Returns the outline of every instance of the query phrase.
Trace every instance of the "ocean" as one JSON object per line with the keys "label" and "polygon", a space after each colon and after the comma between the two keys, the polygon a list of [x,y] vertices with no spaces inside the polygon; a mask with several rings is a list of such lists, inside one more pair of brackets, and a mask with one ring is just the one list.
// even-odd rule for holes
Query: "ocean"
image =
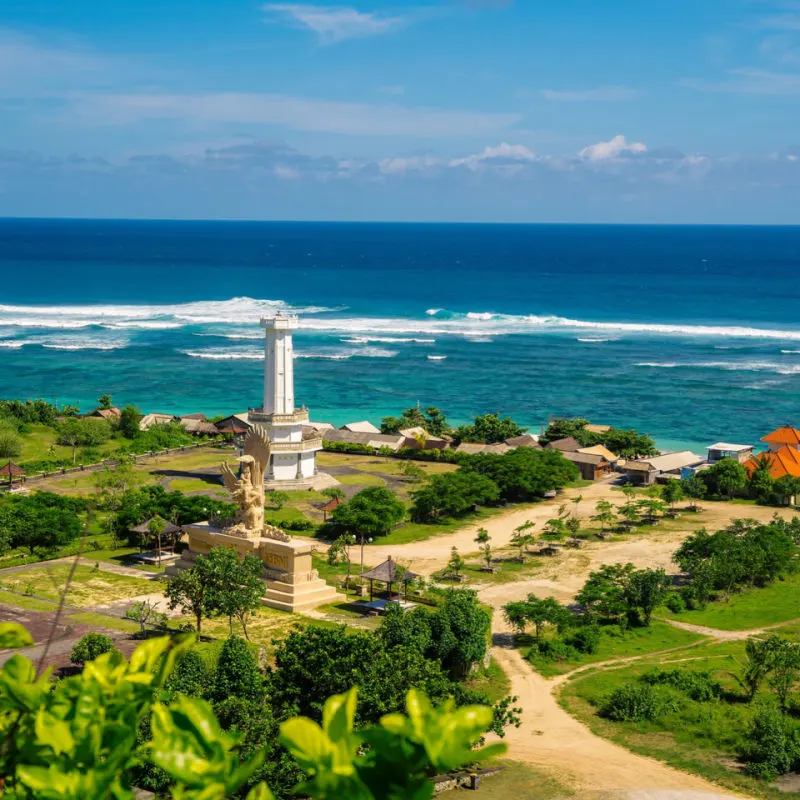
{"label": "ocean", "polygon": [[296,398],[310,408],[312,419],[336,424],[394,414],[414,404],[441,406],[455,423],[489,411],[510,415],[537,431],[551,416],[576,416],[651,433],[663,448],[689,446],[698,451],[719,439],[752,444],[774,427],[789,422],[800,426],[800,228],[525,225],[375,224],[47,220],[0,220],[0,398],[43,398],[91,409],[100,394],[111,393],[116,405],[131,403],[148,412],[228,414],[261,404],[262,340],[258,319],[288,306],[301,316],[295,342]]}

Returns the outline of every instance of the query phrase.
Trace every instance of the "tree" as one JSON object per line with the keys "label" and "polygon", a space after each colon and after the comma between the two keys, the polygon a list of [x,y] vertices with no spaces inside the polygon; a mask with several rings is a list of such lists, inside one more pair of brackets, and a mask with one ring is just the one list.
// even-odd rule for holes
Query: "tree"
{"label": "tree", "polygon": [[72,447],[72,460],[74,465],[76,461],[76,450],[78,446],[85,447],[95,447],[107,441],[111,435],[111,427],[105,419],[87,417],[89,418],[69,419],[60,427],[57,441],[61,445]]}
{"label": "tree", "polygon": [[623,622],[630,608],[626,592],[630,576],[634,569],[633,564],[606,564],[596,571],[591,572],[581,591],[575,597],[576,602],[583,606],[588,617],[597,616],[614,621]]}
{"label": "tree", "polygon": [[503,442],[508,439],[524,434],[527,429],[519,425],[508,417],[502,418],[496,413],[476,417],[473,424],[459,426],[454,432],[454,441],[458,444],[465,442],[485,443],[490,444]]}
{"label": "tree", "polygon": [[701,499],[705,497],[708,491],[708,487],[699,474],[695,473],[688,478],[681,480],[681,487],[685,495],[691,498],[697,499]]}
{"label": "tree", "polygon": [[108,410],[112,408],[112,398],[110,394],[103,394],[97,399],[98,405],[98,409],[104,410]]}
{"label": "tree", "polygon": [[434,406],[429,406],[424,413],[417,406],[404,410],[400,417],[383,417],[380,428],[382,434],[396,434],[401,430],[417,427],[422,427],[430,436],[440,437],[450,433],[450,428],[445,415],[441,410]]}
{"label": "tree", "polygon": [[746,661],[740,665],[739,673],[734,673],[734,677],[744,690],[748,701],[752,702],[763,682],[772,670],[776,653],[781,647],[781,637],[773,634],[765,639],[749,638],[745,646]]}
{"label": "tree", "polygon": [[329,487],[322,490],[321,494],[326,497],[330,499],[334,499],[343,500],[345,497],[345,492],[341,488],[337,487]]}
{"label": "tree", "polygon": [[70,659],[73,664],[85,664],[94,660],[101,655],[113,650],[113,640],[107,635],[95,632],[90,632],[86,634],[76,643],[71,652]]}
{"label": "tree", "polygon": [[205,605],[210,614],[217,613],[229,617],[229,627],[232,635],[234,616],[238,619],[248,641],[247,619],[261,604],[265,588],[261,579],[262,563],[260,559],[250,554],[241,559],[235,549],[226,547],[215,547],[205,556],[200,556],[192,569],[197,572],[198,579],[205,587]]}
{"label": "tree", "polygon": [[464,560],[454,545],[451,550],[451,555],[446,568],[446,571],[458,578],[459,577],[464,566]]}
{"label": "tree", "polygon": [[570,613],[552,597],[541,599],[530,593],[525,601],[510,602],[503,607],[504,615],[507,621],[521,633],[524,633],[527,624],[532,623],[535,629],[535,640],[540,641],[542,628],[545,624],[562,625]]}
{"label": "tree", "polygon": [[476,544],[485,544],[489,542],[491,538],[486,528],[481,527],[476,530],[476,536],[474,540]]}
{"label": "tree", "polygon": [[535,541],[535,537],[532,531],[535,526],[533,522],[529,520],[516,528],[513,532],[510,541],[511,546],[519,548],[519,562],[524,562],[524,550]]}
{"label": "tree", "polygon": [[119,429],[122,435],[127,439],[132,440],[140,433],[139,424],[142,418],[141,412],[135,407],[129,404],[124,407],[120,412]]}
{"label": "tree", "polygon": [[445,670],[455,679],[463,678],[467,673],[471,665],[483,659],[487,648],[487,636],[490,625],[490,614],[479,605],[476,592],[462,589],[450,589],[445,596],[445,601],[431,617],[432,651],[441,662]]}
{"label": "tree", "polygon": [[195,620],[197,633],[200,634],[202,618],[209,615],[210,610],[207,594],[207,586],[201,579],[197,572],[196,566],[179,572],[168,579],[164,591],[165,596],[168,600],[170,609],[174,609],[180,607],[183,613],[192,615]]}
{"label": "tree", "polygon": [[474,540],[476,544],[480,545],[479,550],[487,570],[491,570],[493,557],[492,549],[490,542],[491,538],[487,529],[482,527],[477,530],[475,539]]}
{"label": "tree", "polygon": [[252,700],[262,695],[264,691],[264,681],[249,647],[244,640],[237,636],[232,635],[224,641],[211,682],[211,690],[213,699],[221,701],[231,697],[239,697]]}
{"label": "tree", "polygon": [[637,505],[645,511],[645,515],[649,523],[656,523],[662,514],[666,512],[668,506],[662,500],[655,498],[644,498],[638,501]]}
{"label": "tree", "polygon": [[459,471],[432,476],[427,484],[411,493],[412,503],[410,512],[412,520],[422,522],[433,522],[444,517],[459,517],[479,505],[489,505],[498,501],[500,492],[496,484],[488,478],[479,474],[459,469]]}
{"label": "tree", "polygon": [[274,509],[280,511],[289,500],[290,498],[287,492],[279,491],[270,491],[267,496]]}
{"label": "tree", "polygon": [[601,526],[601,531],[605,532],[608,527],[614,524],[617,518],[615,513],[613,504],[607,500],[601,500],[597,502],[595,509],[596,513],[591,518],[594,522],[599,522]]}
{"label": "tree", "polygon": [[708,469],[698,474],[706,485],[711,494],[729,498],[742,491],[747,485],[747,473],[743,465],[733,458],[723,458]]}
{"label": "tree", "polygon": [[795,499],[800,492],[800,479],[790,475],[784,475],[774,481],[774,496],[783,504],[787,505],[795,501]]}
{"label": "tree", "polygon": [[671,509],[674,509],[675,504],[681,501],[684,496],[684,491],[680,481],[675,479],[669,479],[664,485],[662,489],[661,497],[664,502],[668,504]]}
{"label": "tree", "polygon": [[391,491],[384,487],[376,486],[362,490],[347,502],[340,505],[333,511],[331,517],[336,526],[361,538],[368,536],[382,536],[388,534],[394,526],[403,519],[405,512],[404,506]]}
{"label": "tree", "polygon": [[350,534],[343,534],[336,539],[329,548],[327,558],[329,565],[334,566],[345,563],[347,567],[347,572],[345,582],[345,588],[349,588],[350,584],[351,566],[350,548],[355,542],[355,537]]}
{"label": "tree", "polygon": [[468,457],[463,462],[459,472],[466,471],[478,473],[492,480],[499,488],[501,498],[508,502],[524,502],[543,497],[547,492],[559,489],[579,476],[578,468],[557,450],[535,450],[531,448],[518,448],[502,455],[480,454]]}
{"label": "tree", "polygon": [[796,684],[800,670],[800,646],[780,637],[776,637],[779,641],[775,643],[772,659],[771,674],[768,679],[768,683],[775,693],[781,710],[786,711],[789,706],[790,693]]}
{"label": "tree", "polygon": [[653,611],[666,597],[670,583],[663,569],[643,569],[633,571],[628,575],[624,588],[624,595],[629,607],[637,611],[645,627],[649,627]]}
{"label": "tree", "polygon": [[146,637],[148,626],[158,629],[162,629],[166,627],[168,616],[158,610],[156,603],[149,599],[135,602],[126,609],[125,615],[126,619],[132,620],[140,625],[142,639]]}
{"label": "tree", "polygon": [[629,502],[617,507],[618,514],[624,518],[628,524],[632,526],[639,522],[641,518],[640,507],[638,502]]}
{"label": "tree", "polygon": [[36,551],[47,554],[76,540],[82,534],[83,526],[74,506],[55,495],[43,491],[32,496],[23,498],[14,498],[14,502],[6,506],[0,515],[0,521],[9,535],[12,547],[26,547],[32,556]]}
{"label": "tree", "polygon": [[94,482],[96,487],[102,494],[108,507],[112,510],[119,510],[127,493],[143,482],[145,476],[135,470],[135,461],[132,457],[122,455],[117,458],[116,464],[112,467],[107,466],[95,474]]}
{"label": "tree", "polygon": [[0,429],[0,459],[10,459],[19,457],[22,453],[23,449],[23,441],[11,427],[3,426]]}

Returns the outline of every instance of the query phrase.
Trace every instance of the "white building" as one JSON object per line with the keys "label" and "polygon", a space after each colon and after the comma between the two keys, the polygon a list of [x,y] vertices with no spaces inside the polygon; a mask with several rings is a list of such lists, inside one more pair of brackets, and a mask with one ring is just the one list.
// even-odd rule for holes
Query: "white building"
{"label": "white building", "polygon": [[304,407],[296,408],[294,396],[292,331],[297,326],[297,316],[280,313],[273,318],[263,318],[260,323],[266,332],[265,352],[264,393],[263,406],[259,409],[249,409],[249,422],[264,425],[270,436],[272,453],[271,462],[265,476],[265,482],[276,488],[283,483],[308,481],[316,475],[316,452],[323,449],[322,439],[310,429],[304,438],[303,427],[309,420],[308,410]]}

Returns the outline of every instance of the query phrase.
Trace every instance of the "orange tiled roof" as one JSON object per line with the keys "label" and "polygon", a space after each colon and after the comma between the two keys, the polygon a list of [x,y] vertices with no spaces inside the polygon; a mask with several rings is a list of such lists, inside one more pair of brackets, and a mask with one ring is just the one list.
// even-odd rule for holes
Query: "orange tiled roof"
{"label": "orange tiled roof", "polygon": [[[770,465],[770,474],[775,480],[789,474],[794,477],[800,477],[800,451],[790,446],[783,446],[776,452],[762,454],[759,458],[767,460]],[[749,473],[758,468],[759,464],[756,458],[751,458],[744,465]]]}
{"label": "orange tiled roof", "polygon": [[773,444],[791,445],[795,447],[800,446],[800,431],[789,425],[785,425],[765,436],[760,440],[766,442]]}

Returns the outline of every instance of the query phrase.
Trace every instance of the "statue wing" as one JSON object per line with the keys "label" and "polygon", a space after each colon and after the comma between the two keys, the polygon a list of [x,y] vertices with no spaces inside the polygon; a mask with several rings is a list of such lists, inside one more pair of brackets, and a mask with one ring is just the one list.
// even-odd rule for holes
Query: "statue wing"
{"label": "statue wing", "polygon": [[227,463],[223,463],[220,468],[224,484],[229,492],[234,493],[238,488],[238,482],[235,475]]}
{"label": "statue wing", "polygon": [[246,437],[244,445],[244,453],[253,457],[257,466],[256,470],[258,478],[262,480],[264,472],[269,462],[271,450],[269,436],[266,429],[262,426],[256,424],[251,427]]}

